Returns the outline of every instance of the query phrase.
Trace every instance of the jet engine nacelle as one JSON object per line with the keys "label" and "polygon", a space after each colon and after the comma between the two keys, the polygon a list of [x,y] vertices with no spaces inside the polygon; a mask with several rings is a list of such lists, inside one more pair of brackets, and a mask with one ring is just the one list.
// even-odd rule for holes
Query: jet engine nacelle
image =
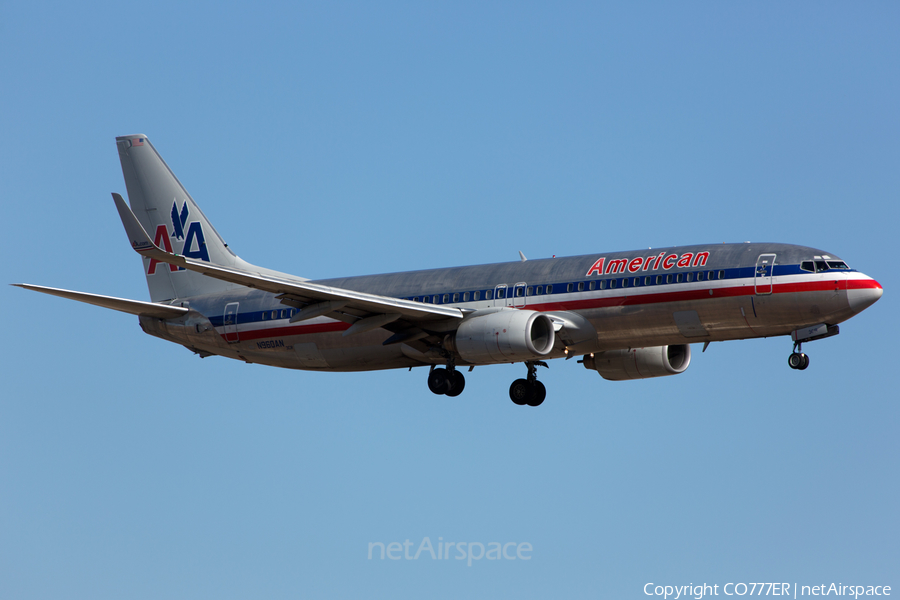
{"label": "jet engine nacelle", "polygon": [[586,368],[595,370],[605,379],[615,381],[649,378],[679,374],[683,372],[688,368],[691,358],[690,345],[685,344],[609,351],[597,353],[592,356],[585,356],[583,363]]}
{"label": "jet engine nacelle", "polygon": [[446,340],[447,345],[468,362],[477,364],[512,362],[537,359],[547,355],[553,348],[555,341],[554,325],[551,319],[545,315],[536,311],[513,309],[503,309],[483,315],[473,315],[461,322],[456,332]]}

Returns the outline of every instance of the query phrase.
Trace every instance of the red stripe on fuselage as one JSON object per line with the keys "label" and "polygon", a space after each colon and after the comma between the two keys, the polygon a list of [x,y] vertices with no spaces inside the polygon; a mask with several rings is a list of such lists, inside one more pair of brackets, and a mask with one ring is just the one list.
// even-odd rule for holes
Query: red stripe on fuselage
{"label": "red stripe on fuselage", "polygon": [[[698,289],[675,292],[651,293],[555,302],[533,303],[520,308],[542,312],[600,308],[714,299],[719,298],[756,295],[755,286],[750,279],[747,284],[740,286]],[[344,331],[350,328],[350,324],[338,321],[328,323],[282,326],[263,329],[238,331],[241,341],[250,341],[258,339]],[[832,280],[773,284],[773,294],[866,289],[881,289],[880,284],[874,280],[852,279],[854,280]],[[638,290],[647,288],[640,286],[632,289]]]}
{"label": "red stripe on fuselage", "polygon": [[[550,311],[601,308],[712,299],[719,298],[757,295],[751,279],[747,284],[740,286],[698,289],[673,292],[649,293],[600,298],[537,303],[529,304],[523,308],[545,312]],[[773,285],[773,294],[882,288],[875,280],[827,280],[825,281],[782,283]],[[640,286],[626,289],[642,290],[652,286]]]}
{"label": "red stripe on fuselage", "polygon": [[251,330],[239,330],[240,341],[248,341],[266,338],[305,335],[343,331],[350,328],[350,324],[338,321],[334,322],[308,325],[302,325],[282,326],[270,328]]}

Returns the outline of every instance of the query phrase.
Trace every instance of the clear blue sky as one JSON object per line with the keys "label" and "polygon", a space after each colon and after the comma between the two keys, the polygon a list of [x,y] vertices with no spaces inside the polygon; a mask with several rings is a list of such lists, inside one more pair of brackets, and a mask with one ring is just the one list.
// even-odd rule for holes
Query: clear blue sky
{"label": "clear blue sky", "polygon": [[[0,6],[0,168],[2,283],[27,282],[146,300],[139,258],[129,248],[109,193],[125,191],[113,137],[145,132],[232,247],[248,261],[312,278],[516,260],[519,249],[531,258],[708,242],[778,241],[824,248],[883,283],[882,301],[841,327],[842,335],[806,346],[813,363],[805,373],[788,369],[789,339],[715,343],[680,377],[610,383],[572,361],[556,361],[540,375],[550,393],[540,409],[518,409],[507,399],[508,382],[524,373],[522,365],[476,368],[460,398],[435,397],[426,390],[424,370],[352,374],[291,372],[208,357],[142,334],[136,318],[3,285],[0,413],[0,598],[42,598],[557,597],[643,598],[643,584],[758,582],[900,585],[898,326],[896,243],[900,193],[900,7],[895,3],[407,3],[60,3],[22,2]],[[425,537],[460,542],[529,542],[530,561],[367,560],[368,542],[419,542]]]}

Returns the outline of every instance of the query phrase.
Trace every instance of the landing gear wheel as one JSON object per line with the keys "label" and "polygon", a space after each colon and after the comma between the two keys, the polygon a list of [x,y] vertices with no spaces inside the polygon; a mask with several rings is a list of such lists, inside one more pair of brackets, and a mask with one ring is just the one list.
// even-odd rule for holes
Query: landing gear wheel
{"label": "landing gear wheel", "polygon": [[516,379],[511,385],[509,389],[509,395],[511,400],[517,405],[521,406],[527,404],[533,395],[534,393],[534,387],[525,379]]}
{"label": "landing gear wheel", "polygon": [[544,400],[546,396],[546,387],[539,381],[534,381],[532,385],[532,391],[531,398],[527,402],[528,405],[534,407],[539,406]]}
{"label": "landing gear wheel", "polygon": [[465,386],[465,378],[462,372],[454,370],[454,371],[449,372],[449,381],[450,387],[449,391],[445,392],[447,396],[455,397],[461,394]]}
{"label": "landing gear wheel", "polygon": [[804,353],[801,353],[802,360],[801,364],[798,368],[798,370],[804,370],[809,366],[810,362],[809,356]]}
{"label": "landing gear wheel", "polygon": [[441,395],[447,394],[451,388],[450,374],[446,369],[438,368],[433,370],[429,373],[427,382],[429,388],[434,394]]}
{"label": "landing gear wheel", "polygon": [[[805,354],[794,352],[789,356],[788,361],[789,367],[796,370],[803,368]],[[806,363],[808,366],[808,358]]]}

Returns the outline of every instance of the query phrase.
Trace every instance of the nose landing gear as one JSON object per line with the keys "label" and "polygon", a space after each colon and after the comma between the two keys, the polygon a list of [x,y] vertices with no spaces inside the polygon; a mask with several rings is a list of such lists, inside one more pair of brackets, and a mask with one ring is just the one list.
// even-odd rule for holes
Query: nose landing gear
{"label": "nose landing gear", "polygon": [[809,366],[810,360],[808,356],[802,352],[802,343],[809,342],[834,336],[839,334],[840,330],[837,325],[830,325],[823,323],[814,326],[796,330],[791,333],[791,338],[794,342],[794,348],[792,353],[788,359],[788,363],[791,368],[797,370],[804,370]]}
{"label": "nose landing gear", "polygon": [[799,342],[795,342],[794,347],[794,351],[789,355],[788,362],[790,368],[797,370],[804,370],[809,366],[810,362],[809,356],[802,352],[802,344]]}
{"label": "nose landing gear", "polygon": [[546,389],[544,385],[537,380],[537,366],[549,367],[547,364],[541,361],[527,361],[528,374],[526,379],[517,379],[511,385],[509,391],[510,398],[515,404],[520,405],[539,406],[544,400],[546,396]]}

